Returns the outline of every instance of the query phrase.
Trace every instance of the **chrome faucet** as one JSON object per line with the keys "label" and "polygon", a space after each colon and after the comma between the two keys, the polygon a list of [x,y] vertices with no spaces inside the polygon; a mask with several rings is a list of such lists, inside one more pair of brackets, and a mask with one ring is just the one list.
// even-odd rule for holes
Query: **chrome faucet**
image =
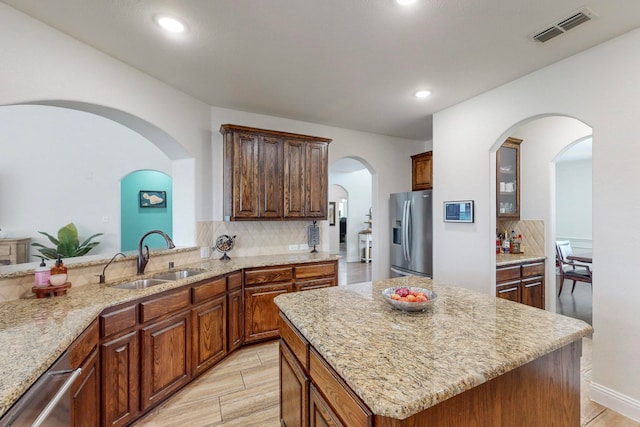
{"label": "chrome faucet", "polygon": [[101,275],[99,275],[99,283],[101,284],[105,283],[105,272],[107,268],[115,259],[118,255],[122,256],[123,258],[126,257],[122,252],[119,252],[115,254],[111,259],[105,266]]}
{"label": "chrome faucet", "polygon": [[140,239],[138,247],[137,274],[139,275],[143,275],[146,266],[149,260],[149,249],[147,245],[144,245],[145,253],[143,253],[142,247],[144,239],[148,236],[152,234],[159,234],[164,238],[167,243],[167,248],[171,249],[175,248],[175,245],[169,236],[164,232],[160,230],[153,230],[144,234]]}

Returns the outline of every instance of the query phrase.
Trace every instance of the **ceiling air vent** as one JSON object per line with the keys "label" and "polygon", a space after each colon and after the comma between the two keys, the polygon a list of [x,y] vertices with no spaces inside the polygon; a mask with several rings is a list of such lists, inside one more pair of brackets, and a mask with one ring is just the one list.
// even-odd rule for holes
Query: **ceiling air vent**
{"label": "ceiling air vent", "polygon": [[585,7],[560,20],[560,21],[549,26],[543,30],[530,36],[537,42],[543,43],[577,26],[593,19],[596,15],[589,9]]}

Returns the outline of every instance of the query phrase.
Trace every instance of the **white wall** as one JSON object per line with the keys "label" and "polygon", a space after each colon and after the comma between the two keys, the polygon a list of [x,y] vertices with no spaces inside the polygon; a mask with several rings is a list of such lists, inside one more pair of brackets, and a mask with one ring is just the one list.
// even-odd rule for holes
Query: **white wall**
{"label": "white wall", "polygon": [[[330,175],[329,184],[338,184],[347,190],[349,196],[348,201],[347,232],[346,240],[347,242],[347,262],[356,262],[360,260],[360,255],[358,250],[359,242],[359,237],[358,233],[368,228],[368,224],[363,223],[368,220],[369,209],[371,208],[372,194],[371,173],[366,169],[349,173],[333,173]],[[372,227],[374,230],[377,220]]]}
{"label": "white wall", "polygon": [[[171,159],[180,160],[188,158],[194,159],[195,177],[202,177],[210,167],[210,156],[202,154],[209,152],[211,136],[209,109],[207,105],[46,25],[0,2],[0,38],[4,47],[0,56],[0,80],[2,87],[0,94],[0,105],[27,103],[66,103],[81,109],[95,110],[98,114],[110,115],[116,120],[136,127],[138,132],[150,135],[148,139],[160,146]],[[184,200],[181,209],[182,220],[194,224],[197,218],[209,218],[211,214],[211,180],[197,179],[185,185],[195,188],[192,200]],[[179,169],[173,176],[174,182],[181,186],[181,180],[190,180],[188,172],[184,178]],[[190,236],[177,236],[178,241],[195,243],[195,234]]]}
{"label": "white wall", "polygon": [[592,251],[591,243],[592,239],[592,159],[557,162],[556,167],[556,235],[558,239],[567,239],[571,241],[575,254]]}
{"label": "white wall", "polygon": [[329,252],[333,254],[339,253],[340,249],[340,218],[338,208],[341,199],[348,199],[348,194],[344,188],[338,185],[333,185],[329,184],[328,194],[329,202],[335,202],[335,226],[329,226],[329,239],[330,243],[329,248]]}
{"label": "white wall", "polygon": [[[281,118],[244,112],[216,107],[211,107],[211,127],[214,131],[212,153],[213,185],[213,220],[222,220],[222,190],[223,146],[222,135],[217,132],[221,124],[228,123],[268,129],[273,129],[302,134],[331,138],[329,149],[329,164],[343,157],[350,157],[362,161],[372,173],[372,197],[371,204],[375,222],[381,224],[389,224],[388,214],[389,194],[397,192],[409,191],[411,187],[411,162],[410,155],[425,151],[425,147],[428,143],[374,134]],[[389,277],[389,244],[374,245],[372,255],[375,261],[372,266],[372,277],[376,279]],[[373,242],[388,242],[390,238],[388,227],[373,227]],[[329,228],[323,220],[320,250],[329,251]]]}
{"label": "white wall", "polygon": [[[435,202],[471,198],[476,200],[476,224],[466,229],[448,228],[439,220],[434,221],[434,277],[490,294],[495,278],[495,253],[492,249],[495,229],[495,155],[490,153],[520,124],[543,115],[558,114],[577,118],[593,128],[593,235],[594,249],[593,318],[594,332],[592,398],[640,421],[640,365],[636,362],[640,349],[640,317],[636,314],[640,302],[640,292],[634,272],[625,266],[634,264],[640,241],[640,228],[633,226],[640,215],[640,197],[630,196],[630,189],[640,178],[637,160],[640,156],[640,129],[637,118],[640,107],[640,57],[629,53],[640,51],[640,31],[633,31],[621,37],[545,68],[438,113],[434,117],[434,176],[438,191],[434,191]],[[459,241],[465,241],[465,263],[460,264]],[[624,209],[617,209],[621,200],[627,201]]]}
{"label": "white wall", "polygon": [[[93,241],[101,242],[91,253],[112,255],[120,250],[120,180],[126,175],[136,170],[145,169],[155,170],[171,174],[171,161],[167,156],[141,135],[111,120],[89,113],[63,108],[35,105],[0,106],[0,139],[3,148],[0,157],[0,227],[8,232],[10,237],[27,237],[46,246],[52,245],[47,238],[37,233],[44,231],[56,236],[59,228],[74,221],[82,240],[96,233],[105,233]],[[30,255],[39,254],[33,247]]]}

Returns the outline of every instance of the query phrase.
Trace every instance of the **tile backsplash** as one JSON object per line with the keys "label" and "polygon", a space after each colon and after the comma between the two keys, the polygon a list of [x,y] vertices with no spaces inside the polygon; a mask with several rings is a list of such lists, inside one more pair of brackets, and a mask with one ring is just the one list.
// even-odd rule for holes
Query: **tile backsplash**
{"label": "tile backsplash", "polygon": [[[218,236],[226,234],[231,236],[236,235],[235,247],[229,256],[255,256],[286,253],[290,252],[289,245],[307,244],[307,233],[312,221],[248,221],[244,222],[202,221],[197,223],[197,246],[204,246],[213,247]],[[217,253],[212,253],[211,257],[215,257]],[[321,227],[322,221],[317,225]]]}
{"label": "tile backsplash", "polygon": [[509,232],[514,229],[516,235],[522,234],[526,254],[537,255],[544,255],[545,251],[544,237],[545,233],[543,220],[522,220],[518,221],[497,221],[497,230],[502,233],[506,230]]}

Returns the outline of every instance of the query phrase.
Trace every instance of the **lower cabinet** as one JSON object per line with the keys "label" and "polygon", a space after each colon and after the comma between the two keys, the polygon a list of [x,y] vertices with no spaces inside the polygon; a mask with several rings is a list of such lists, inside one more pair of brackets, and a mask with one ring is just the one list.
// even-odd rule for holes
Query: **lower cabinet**
{"label": "lower cabinet", "polygon": [[284,427],[304,427],[308,426],[309,390],[309,381],[304,371],[287,345],[282,340],[279,347],[280,353],[280,398],[281,406],[280,410],[281,418],[281,425]]}
{"label": "lower cabinet", "polygon": [[226,356],[227,352],[227,298],[225,294],[209,302],[197,306],[191,309],[192,325],[192,344],[191,351],[192,355],[193,373],[194,376],[198,375],[205,371]]}
{"label": "lower cabinet", "polygon": [[99,352],[96,347],[81,366],[82,372],[71,388],[71,425],[75,427],[83,427],[100,426],[100,377]]}
{"label": "lower cabinet", "polygon": [[138,336],[137,331],[134,330],[124,335],[107,341],[101,344],[100,358],[101,362],[101,381],[102,411],[103,426],[123,426],[132,421],[139,414],[139,373]]}
{"label": "lower cabinet", "polygon": [[141,339],[140,357],[141,363],[141,409],[144,411],[172,393],[185,384],[189,382],[191,373],[190,348],[190,316],[188,311],[184,311],[165,320],[154,323],[141,329],[140,333]]}
{"label": "lower cabinet", "polygon": [[342,427],[344,426],[339,420],[336,414],[331,409],[329,405],[319,393],[315,386],[311,385],[310,387],[309,410],[309,427]]}
{"label": "lower cabinet", "polygon": [[230,352],[238,348],[243,344],[244,332],[244,308],[242,287],[237,289],[229,291],[227,307],[228,307],[228,351]]}
{"label": "lower cabinet", "polygon": [[244,343],[249,343],[278,337],[278,322],[279,310],[274,301],[276,296],[293,291],[294,287],[293,283],[286,283],[282,284],[265,285],[249,287],[245,287],[245,297],[244,301],[245,305],[245,328]]}
{"label": "lower cabinet", "polygon": [[545,307],[545,261],[525,262],[496,267],[496,296],[505,299],[542,309]]}

